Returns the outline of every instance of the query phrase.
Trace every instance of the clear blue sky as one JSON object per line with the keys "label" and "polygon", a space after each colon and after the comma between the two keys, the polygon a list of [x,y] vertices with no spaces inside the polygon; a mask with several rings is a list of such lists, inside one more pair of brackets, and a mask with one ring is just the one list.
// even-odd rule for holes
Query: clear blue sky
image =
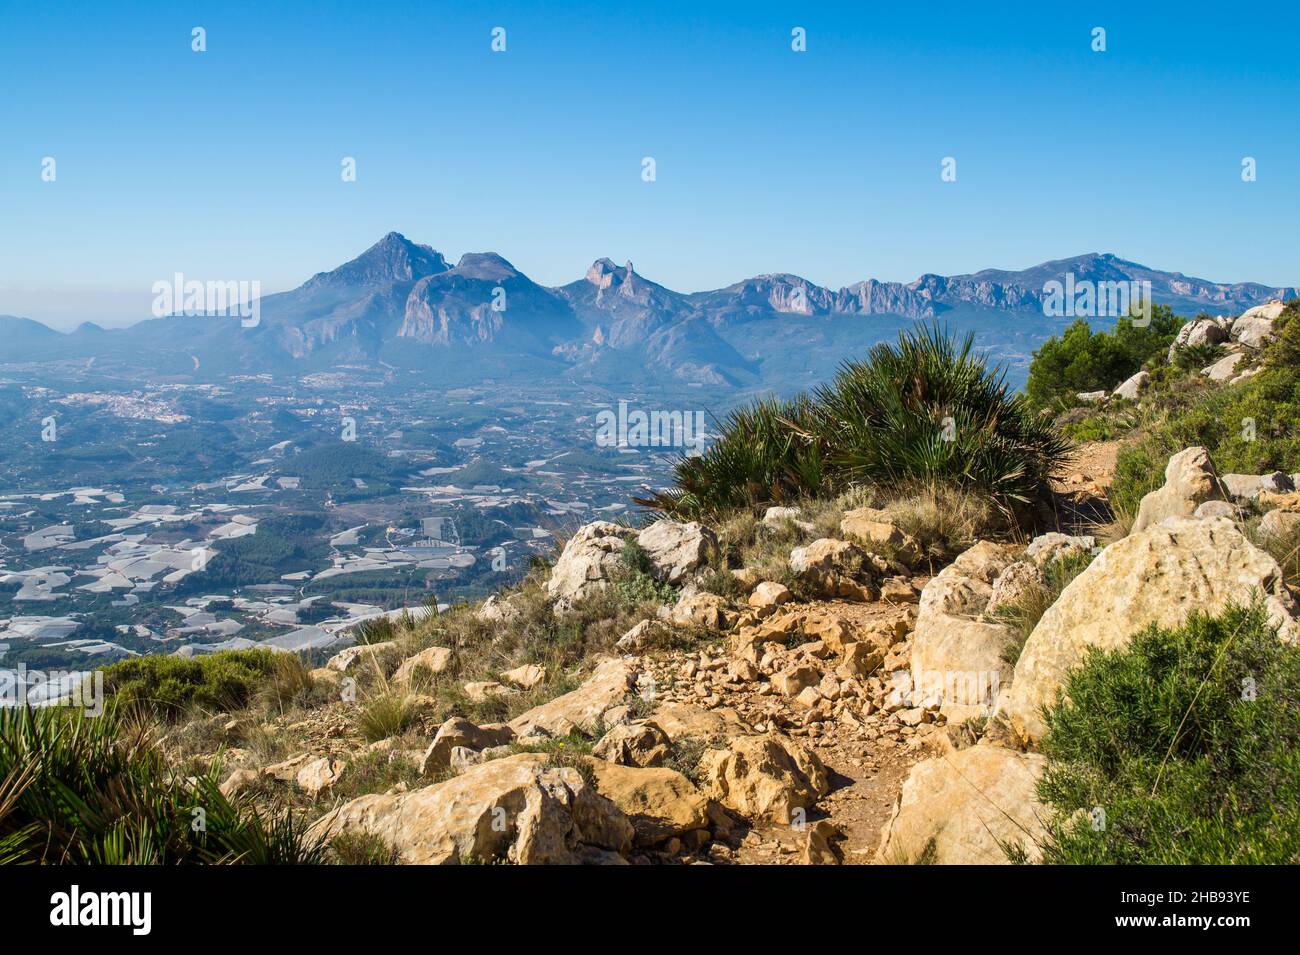
{"label": "clear blue sky", "polygon": [[[194,278],[259,279],[265,292],[293,287],[315,272],[338,265],[392,229],[456,257],[466,251],[497,250],[536,280],[553,285],[576,279],[597,256],[634,260],[639,272],[678,290],[713,288],[765,271],[792,271],[834,288],[867,277],[901,280],[994,267],[1015,268],[1086,251],[1111,251],[1147,264],[1216,280],[1300,284],[1300,128],[1299,5],[1292,3],[1007,3],[707,4],[659,2],[576,4],[456,3],[96,4],[0,2],[0,310],[65,325],[83,317],[114,324],[146,316],[152,283],[179,270]],[[357,157],[358,182],[340,181],[341,157]],[[190,52],[191,27],[206,27],[208,52]],[[957,183],[939,181],[943,156],[957,158]],[[1241,157],[1257,158],[1258,182],[1241,182]],[[507,53],[490,52],[492,27],[507,28]],[[57,158],[57,182],[40,181],[42,156]],[[808,52],[790,50],[792,27],[807,28]],[[641,157],[656,157],[658,181],[641,181]],[[1107,53],[1090,50],[1092,27],[1107,29]]]}

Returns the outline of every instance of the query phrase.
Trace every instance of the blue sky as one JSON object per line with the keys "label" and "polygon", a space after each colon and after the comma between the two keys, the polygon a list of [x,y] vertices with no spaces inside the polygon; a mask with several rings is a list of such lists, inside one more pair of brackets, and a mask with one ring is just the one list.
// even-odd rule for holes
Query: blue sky
{"label": "blue sky", "polygon": [[[1218,281],[1299,285],[1300,74],[1294,49],[1300,4],[860,4],[520,3],[38,4],[0,1],[0,310],[68,326],[83,318],[114,325],[147,316],[152,282],[180,271],[199,279],[258,279],[269,293],[347,260],[394,228],[455,258],[467,251],[497,250],[538,282],[571,282],[598,256],[633,260],[640,273],[681,291],[716,287],[765,271],[793,271],[832,288],[870,277],[900,280],[993,267],[1014,268],[1099,250]],[[191,27],[207,29],[207,53],[190,51]],[[1241,157],[1256,157],[1258,181],[1241,182]],[[492,27],[506,27],[507,52],[490,52]],[[357,158],[357,182],[340,181],[342,157]],[[957,182],[940,182],[942,157],[957,159]],[[41,182],[42,157],[56,157],[57,181]],[[807,52],[790,50],[794,26],[807,28]],[[1107,29],[1107,52],[1090,50],[1094,26]],[[656,158],[657,181],[641,181],[643,156]]]}

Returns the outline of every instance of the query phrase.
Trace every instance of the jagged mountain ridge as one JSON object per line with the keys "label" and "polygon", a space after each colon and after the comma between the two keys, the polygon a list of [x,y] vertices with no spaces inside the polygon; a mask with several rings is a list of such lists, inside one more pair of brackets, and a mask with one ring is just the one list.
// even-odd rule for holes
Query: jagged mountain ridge
{"label": "jagged mountain ridge", "polygon": [[1112,255],[1095,253],[1051,261],[1021,271],[987,270],[953,277],[927,273],[909,284],[869,279],[834,291],[793,274],[763,274],[716,290],[681,294],[605,257],[595,261],[580,279],[559,287],[541,286],[496,253],[466,253],[453,267],[441,252],[392,232],[355,258],[330,271],[318,273],[297,289],[262,298],[260,325],[249,329],[227,319],[161,318],[110,331],[85,326],[65,335],[24,319],[0,318],[9,334],[0,343],[0,358],[36,360],[154,356],[160,364],[228,371],[315,370],[343,363],[381,362],[462,370],[474,362],[504,373],[526,360],[542,372],[561,371],[611,382],[651,375],[687,383],[720,385],[757,384],[763,377],[762,363],[774,334],[797,342],[788,325],[803,320],[888,316],[908,320],[942,318],[947,312],[1041,310],[1044,283],[1071,273],[1076,281],[1150,281],[1154,298],[1188,314],[1203,310],[1236,313],[1269,299],[1297,297],[1296,288],[1273,288],[1255,283],[1218,283],[1153,269]]}

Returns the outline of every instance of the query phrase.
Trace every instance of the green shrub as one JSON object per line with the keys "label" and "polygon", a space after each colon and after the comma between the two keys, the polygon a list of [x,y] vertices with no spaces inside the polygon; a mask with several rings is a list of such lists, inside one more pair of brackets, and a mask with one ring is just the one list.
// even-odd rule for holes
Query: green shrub
{"label": "green shrub", "polygon": [[1094,650],[1066,680],[1065,699],[1045,711],[1048,729],[1041,746],[1049,761],[1038,788],[1040,797],[1058,812],[1042,849],[1049,863],[1149,864],[1300,863],[1300,649],[1279,642],[1260,604],[1249,608],[1230,607],[1215,618],[1194,613],[1183,626],[1173,630],[1151,627],[1136,634],[1128,647],[1108,653]]}
{"label": "green shrub", "polygon": [[846,363],[831,383],[790,401],[765,400],[733,412],[721,425],[719,439],[700,456],[683,458],[675,468],[674,487],[637,503],[685,517],[715,517],[735,510],[834,494],[857,484],[898,485],[919,482],[938,482],[983,491],[1009,501],[1033,500],[1069,448],[1067,442],[1006,385],[1003,373],[973,351],[973,335],[959,342],[940,328],[930,326],[902,332],[897,343],[875,345],[864,361]]}
{"label": "green shrub", "polygon": [[1183,323],[1168,306],[1154,305],[1149,325],[1135,328],[1131,317],[1120,317],[1112,331],[1093,332],[1086,319],[1079,319],[1069,325],[1060,337],[1052,337],[1036,351],[1030,367],[1025,393],[1034,407],[1043,408],[1058,403],[1075,404],[1077,393],[1112,389],[1155,359],[1163,360]]}
{"label": "green shrub", "polygon": [[140,706],[165,718],[174,718],[195,707],[211,710],[228,710],[242,708],[250,702],[259,688],[267,684],[275,671],[274,652],[267,649],[248,649],[187,658],[170,655],[143,656],[120,661],[104,669],[105,689],[123,704]]}
{"label": "green shrub", "polygon": [[1219,473],[1264,473],[1280,470],[1291,473],[1300,469],[1300,321],[1291,320],[1300,312],[1300,303],[1289,305],[1275,324],[1279,338],[1265,350],[1259,373],[1237,385],[1202,388],[1172,395],[1163,420],[1147,430],[1139,440],[1120,448],[1110,500],[1116,511],[1135,512],[1142,495],[1161,486],[1168,457],[1189,446],[1206,446]]}
{"label": "green shrub", "polygon": [[112,704],[98,718],[55,707],[0,709],[0,861],[71,864],[150,864],[207,863],[300,864],[321,862],[323,846],[305,842],[300,827],[288,810],[262,815],[249,802],[228,800],[219,790],[216,765],[192,780],[170,770],[149,735],[145,721],[123,722]]}

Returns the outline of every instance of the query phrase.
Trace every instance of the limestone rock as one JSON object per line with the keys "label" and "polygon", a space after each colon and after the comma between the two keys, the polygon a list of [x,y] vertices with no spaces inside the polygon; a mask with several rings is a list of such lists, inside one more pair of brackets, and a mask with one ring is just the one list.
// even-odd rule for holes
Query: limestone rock
{"label": "limestone rock", "polygon": [[1231,332],[1231,339],[1246,347],[1253,349],[1261,348],[1275,337],[1273,329],[1274,322],[1285,308],[1285,304],[1279,301],[1274,301],[1248,309],[1233,322]]}
{"label": "limestone rock", "polygon": [[993,597],[993,584],[1012,562],[1012,549],[981,540],[932,579],[922,591],[915,631],[912,638],[911,673],[914,688],[929,704],[991,707],[999,687],[1010,678],[1011,669],[1002,656],[1012,636],[1009,628],[1001,624],[980,620]]}
{"label": "limestone rock", "polygon": [[385,641],[380,643],[354,645],[343,650],[331,657],[327,662],[326,667],[340,673],[355,674],[378,672],[386,673],[391,666],[396,663],[399,657],[399,651],[395,641]]}
{"label": "limestone rock", "polygon": [[523,611],[509,598],[503,599],[494,593],[485,600],[476,613],[478,619],[485,622],[506,623],[518,618]]}
{"label": "limestone rock", "polygon": [[409,683],[418,670],[422,670],[434,675],[444,673],[450,666],[453,659],[453,650],[443,647],[430,647],[402,661],[393,677],[394,682],[401,684]]}
{"label": "limestone rock", "polygon": [[423,757],[421,768],[422,775],[429,775],[449,765],[451,751],[460,746],[475,751],[510,743],[515,737],[515,733],[508,725],[497,723],[480,726],[462,717],[451,717],[443,723]]}
{"label": "limestone rock", "polygon": [[829,820],[823,819],[807,826],[801,857],[802,863],[808,865],[838,865],[842,863],[842,856],[834,841],[843,837],[840,832]]}
{"label": "limestone rock", "polygon": [[728,740],[726,748],[708,751],[701,760],[700,769],[705,795],[752,822],[790,823],[795,809],[810,807],[831,788],[826,768],[816,754],[788,738],[774,734],[735,737]]}
{"label": "limestone rock", "polygon": [[1043,822],[1045,811],[1037,799],[1035,788],[1046,762],[1042,755],[1018,752],[987,744],[964,748],[914,765],[883,831],[877,858],[886,864],[914,863],[926,856],[936,864],[974,865],[1010,863],[1000,843],[1022,845],[1032,862],[1041,858],[1036,844],[1045,834]]}
{"label": "limestone rock", "polygon": [[1089,552],[1096,546],[1096,539],[1090,535],[1072,536],[1057,532],[1050,532],[1034,538],[1027,547],[1024,556],[1041,567],[1068,554]]}
{"label": "limestone rock", "polygon": [[1039,710],[1054,700],[1068,670],[1080,663],[1089,647],[1110,651],[1127,645],[1132,635],[1152,623],[1169,628],[1180,626],[1193,608],[1209,613],[1220,612],[1230,600],[1245,605],[1255,592],[1266,597],[1271,621],[1280,627],[1280,637],[1293,642],[1300,634],[1294,617],[1295,607],[1282,582],[1282,572],[1273,558],[1250,543],[1231,522],[1221,519],[1171,518],[1110,545],[1067,587],[1031,633],[1016,666],[1008,701],[1010,721],[1022,737],[1035,741],[1046,731]]}
{"label": "limestone rock", "polygon": [[594,756],[614,764],[644,768],[661,766],[670,753],[670,739],[663,729],[653,720],[636,720],[617,725],[610,729],[592,750]]}
{"label": "limestone rock", "polygon": [[619,658],[606,658],[599,663],[592,674],[580,687],[555,699],[529,710],[512,720],[509,725],[518,736],[526,736],[538,729],[551,736],[565,736],[575,729],[591,733],[604,712],[612,707],[622,703],[634,684],[639,668],[635,663]]}
{"label": "limestone rock", "polygon": [[615,649],[623,653],[629,653],[643,650],[664,628],[658,621],[646,619],[640,622],[631,628],[616,641]]}
{"label": "limestone rock", "polygon": [[671,584],[680,583],[689,573],[702,567],[717,550],[718,544],[716,536],[713,531],[697,522],[681,523],[665,519],[657,521],[644,529],[637,535],[637,542],[646,553],[654,568],[654,577]]}
{"label": "limestone rock", "polygon": [[914,566],[922,557],[921,549],[915,539],[892,523],[880,520],[880,511],[874,508],[859,508],[846,513],[841,521],[840,530],[847,537],[856,538],[869,548],[884,547],[906,566]]}
{"label": "limestone rock", "polygon": [[791,601],[794,597],[786,586],[780,583],[772,581],[764,581],[756,586],[748,599],[748,605],[760,611],[772,610]]}
{"label": "limestone rock", "polygon": [[233,798],[243,792],[256,783],[259,778],[259,773],[249,769],[236,769],[229,774],[219,787],[221,794],[229,799]]}
{"label": "limestone rock", "polygon": [[1191,517],[1199,505],[1205,501],[1223,499],[1223,495],[1216,471],[1205,447],[1190,447],[1172,456],[1166,466],[1164,486],[1143,496],[1131,533],[1139,533],[1152,525],[1171,517]]}
{"label": "limestone rock", "polygon": [[727,601],[718,595],[705,592],[701,592],[681,598],[670,610],[670,621],[677,626],[688,627],[692,626],[715,630],[727,629],[731,618]]}
{"label": "limestone rock", "polygon": [[694,830],[706,828],[708,824],[708,800],[683,774],[667,768],[644,768],[616,764],[589,757],[584,762],[594,770],[597,791],[610,800],[629,818],[635,831],[634,845],[651,846]]}
{"label": "limestone rock", "polygon": [[1258,532],[1262,539],[1274,538],[1285,539],[1300,532],[1300,512],[1276,509],[1266,513],[1259,524]]}
{"label": "limestone rock", "polygon": [[309,796],[314,797],[332,786],[341,776],[345,768],[343,761],[330,757],[324,757],[304,764],[297,773],[296,780],[298,787]]}
{"label": "limestone rock", "polygon": [[581,527],[566,543],[551,571],[547,584],[547,592],[561,612],[571,607],[574,602],[590,595],[605,587],[623,567],[622,555],[625,544],[633,538],[633,530],[608,522],[598,521]]}
{"label": "limestone rock", "polygon": [[1015,605],[1017,601],[1028,594],[1046,587],[1046,579],[1040,566],[1032,560],[1016,561],[1009,565],[1001,572],[992,585],[990,599],[982,617],[987,621],[995,621],[999,610]]}
{"label": "limestone rock", "polygon": [[501,673],[502,679],[510,685],[523,690],[530,690],[546,680],[546,671],[542,667],[532,664],[526,664]]}
{"label": "limestone rock", "polygon": [[1137,400],[1141,391],[1145,389],[1150,380],[1150,374],[1144,370],[1140,370],[1115,388],[1113,392],[1114,397],[1133,401]]}
{"label": "limestone rock", "polygon": [[380,837],[405,864],[456,864],[473,861],[507,860],[520,864],[569,864],[590,860],[612,861],[607,854],[628,852],[635,832],[629,820],[611,801],[595,792],[576,769],[549,767],[547,755],[526,753],[482,763],[447,781],[404,793],[361,796],[324,815],[309,831],[308,838],[331,838],[346,831],[363,831]]}
{"label": "limestone rock", "polygon": [[837,597],[853,600],[869,601],[875,599],[877,593],[873,580],[874,564],[870,555],[851,542],[823,537],[807,545],[794,548],[791,552],[789,566],[806,583],[823,596],[830,598]]}

